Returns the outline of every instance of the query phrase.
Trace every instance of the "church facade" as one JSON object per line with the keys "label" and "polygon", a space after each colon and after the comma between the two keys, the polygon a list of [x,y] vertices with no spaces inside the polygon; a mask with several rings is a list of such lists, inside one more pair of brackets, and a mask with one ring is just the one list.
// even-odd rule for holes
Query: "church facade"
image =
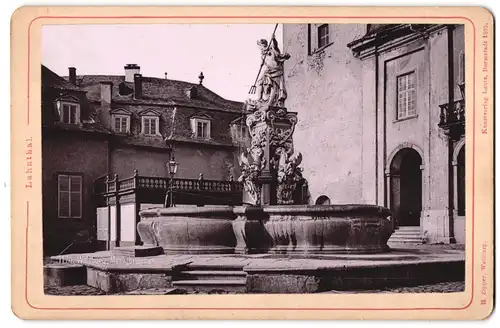
{"label": "church facade", "polygon": [[285,64],[285,76],[288,95],[286,106],[289,110],[298,112],[298,122],[294,138],[295,148],[303,153],[304,177],[308,180],[311,202],[322,203],[329,200],[332,204],[351,203],[379,204],[391,209],[395,233],[411,227],[420,243],[465,243],[465,65],[463,25],[363,24],[283,24],[284,49],[292,56]]}

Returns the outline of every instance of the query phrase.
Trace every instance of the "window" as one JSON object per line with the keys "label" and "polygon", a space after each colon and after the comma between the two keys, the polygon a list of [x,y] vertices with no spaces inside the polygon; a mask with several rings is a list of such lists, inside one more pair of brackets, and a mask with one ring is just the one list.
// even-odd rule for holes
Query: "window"
{"label": "window", "polygon": [[192,131],[193,135],[195,138],[204,139],[210,139],[211,134],[210,131],[211,127],[211,123],[210,120],[206,119],[198,118],[192,118],[191,121]]}
{"label": "window", "polygon": [[130,129],[130,117],[126,115],[113,115],[113,130],[117,133],[129,133]]}
{"label": "window", "polygon": [[142,130],[144,135],[154,136],[155,135],[159,135],[159,118],[157,117],[149,116],[146,116],[142,117]]}
{"label": "window", "polygon": [[196,136],[199,138],[208,138],[208,122],[198,121],[197,124],[197,131]]}
{"label": "window", "polygon": [[82,218],[82,176],[78,175],[74,175],[60,174],[58,177],[58,216],[61,218]]}
{"label": "window", "polygon": [[465,83],[465,55],[463,51],[459,54],[459,67],[458,79],[459,79],[458,83]]}
{"label": "window", "polygon": [[65,103],[61,103],[62,110],[61,113],[60,118],[62,123],[71,124],[77,124],[80,120],[80,109],[78,104]]}
{"label": "window", "polygon": [[308,54],[311,55],[320,50],[326,47],[332,43],[330,36],[330,24],[308,24]]}
{"label": "window", "polygon": [[245,141],[248,137],[248,130],[247,126],[240,124],[235,124],[231,126],[232,132],[232,134],[234,141],[241,142]]}
{"label": "window", "polygon": [[329,28],[328,24],[323,24],[318,27],[318,48],[320,48],[324,47],[330,43],[329,40]]}
{"label": "window", "polygon": [[415,86],[415,72],[411,72],[397,77],[397,119],[402,119],[414,116],[416,115],[415,94],[416,93]]}

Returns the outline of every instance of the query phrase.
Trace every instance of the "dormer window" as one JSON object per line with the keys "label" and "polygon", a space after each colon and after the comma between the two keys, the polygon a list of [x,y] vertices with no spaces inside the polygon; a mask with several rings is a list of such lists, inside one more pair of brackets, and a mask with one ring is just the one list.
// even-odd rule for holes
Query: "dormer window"
{"label": "dormer window", "polygon": [[130,129],[130,118],[129,116],[121,115],[115,115],[114,118],[114,131],[117,133],[122,133],[124,134],[129,133]]}
{"label": "dormer window", "polygon": [[116,133],[122,134],[126,134],[130,133],[130,126],[131,114],[132,114],[129,110],[123,109],[114,109],[110,111],[111,115],[111,126],[112,130]]}
{"label": "dormer window", "polygon": [[201,139],[206,139],[206,140],[211,138],[211,122],[209,118],[207,117],[194,117],[192,118],[191,119],[191,123],[192,133],[194,137],[194,138]]}
{"label": "dormer window", "polygon": [[143,135],[150,136],[156,136],[160,135],[159,127],[159,123],[160,113],[156,111],[152,110],[144,110],[139,114],[141,117],[141,130]]}
{"label": "dormer window", "polygon": [[70,124],[80,124],[80,108],[79,99],[75,97],[71,96],[67,97],[56,99],[56,106],[59,114],[59,118],[61,123]]}
{"label": "dormer window", "polygon": [[142,130],[144,135],[146,135],[153,136],[158,134],[158,126],[159,124],[158,117],[149,116],[145,116],[143,117],[142,118]]}

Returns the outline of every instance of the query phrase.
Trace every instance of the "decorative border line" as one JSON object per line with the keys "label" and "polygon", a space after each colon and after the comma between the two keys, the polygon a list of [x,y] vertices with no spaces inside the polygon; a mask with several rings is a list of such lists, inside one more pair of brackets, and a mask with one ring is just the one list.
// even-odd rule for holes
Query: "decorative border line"
{"label": "decorative border line", "polygon": [[[469,302],[466,306],[456,308],[450,307],[425,307],[403,308],[303,308],[296,307],[270,308],[257,307],[249,308],[242,308],[232,307],[228,308],[204,307],[125,307],[118,308],[108,307],[71,307],[66,308],[44,307],[38,307],[31,304],[28,298],[28,255],[29,233],[29,200],[26,201],[26,241],[25,245],[26,249],[25,254],[25,302],[32,308],[38,310],[233,310],[237,311],[244,310],[254,310],[261,311],[265,310],[290,311],[298,310],[313,311],[333,311],[337,310],[346,311],[357,310],[368,311],[402,311],[412,310],[416,311],[423,310],[464,310],[470,307],[474,300],[474,225],[475,165],[475,92],[476,70],[474,64],[473,75],[472,139],[472,235],[471,279],[471,298]],[[27,125],[29,128],[30,122],[30,75],[31,69],[30,65],[31,45],[31,29],[33,22],[39,19],[149,19],[261,19],[348,19],[434,19],[465,20],[471,23],[473,30],[473,63],[476,64],[476,29],[473,21],[467,17],[459,16],[350,16],[38,16],[31,21],[28,28],[28,79],[27,96],[28,100],[27,113]]]}

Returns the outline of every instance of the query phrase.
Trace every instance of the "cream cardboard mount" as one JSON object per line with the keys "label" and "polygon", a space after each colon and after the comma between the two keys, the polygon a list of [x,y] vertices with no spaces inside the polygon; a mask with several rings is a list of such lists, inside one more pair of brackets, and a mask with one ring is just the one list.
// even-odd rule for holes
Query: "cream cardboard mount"
{"label": "cream cardboard mount", "polygon": [[[12,235],[12,308],[17,317],[31,319],[480,319],[488,317],[493,309],[493,20],[490,12],[480,7],[414,8],[282,7],[22,7],[12,17]],[[123,54],[133,45],[120,43],[120,27],[132,35],[143,35],[139,57],[156,52],[152,58],[173,58],[170,50],[157,45],[149,35],[180,35],[200,42],[177,48],[176,66],[189,70],[201,55],[217,64],[206,64],[196,83],[143,75],[138,64],[124,64],[124,72],[116,72],[116,63],[103,64],[90,58],[106,58],[111,48]],[[217,44],[216,29],[231,37],[239,52],[237,63],[228,62],[223,52],[206,47],[206,42]],[[248,98],[228,100],[221,96],[232,86],[252,84]],[[51,51],[53,42],[64,35],[71,35],[68,52]],[[229,71],[227,79],[208,84],[215,66]],[[80,56],[77,44],[85,44],[93,56]],[[113,36],[103,45],[93,34]],[[67,75],[56,66],[58,61],[70,67]],[[250,72],[257,73],[255,80],[241,81]]]}

